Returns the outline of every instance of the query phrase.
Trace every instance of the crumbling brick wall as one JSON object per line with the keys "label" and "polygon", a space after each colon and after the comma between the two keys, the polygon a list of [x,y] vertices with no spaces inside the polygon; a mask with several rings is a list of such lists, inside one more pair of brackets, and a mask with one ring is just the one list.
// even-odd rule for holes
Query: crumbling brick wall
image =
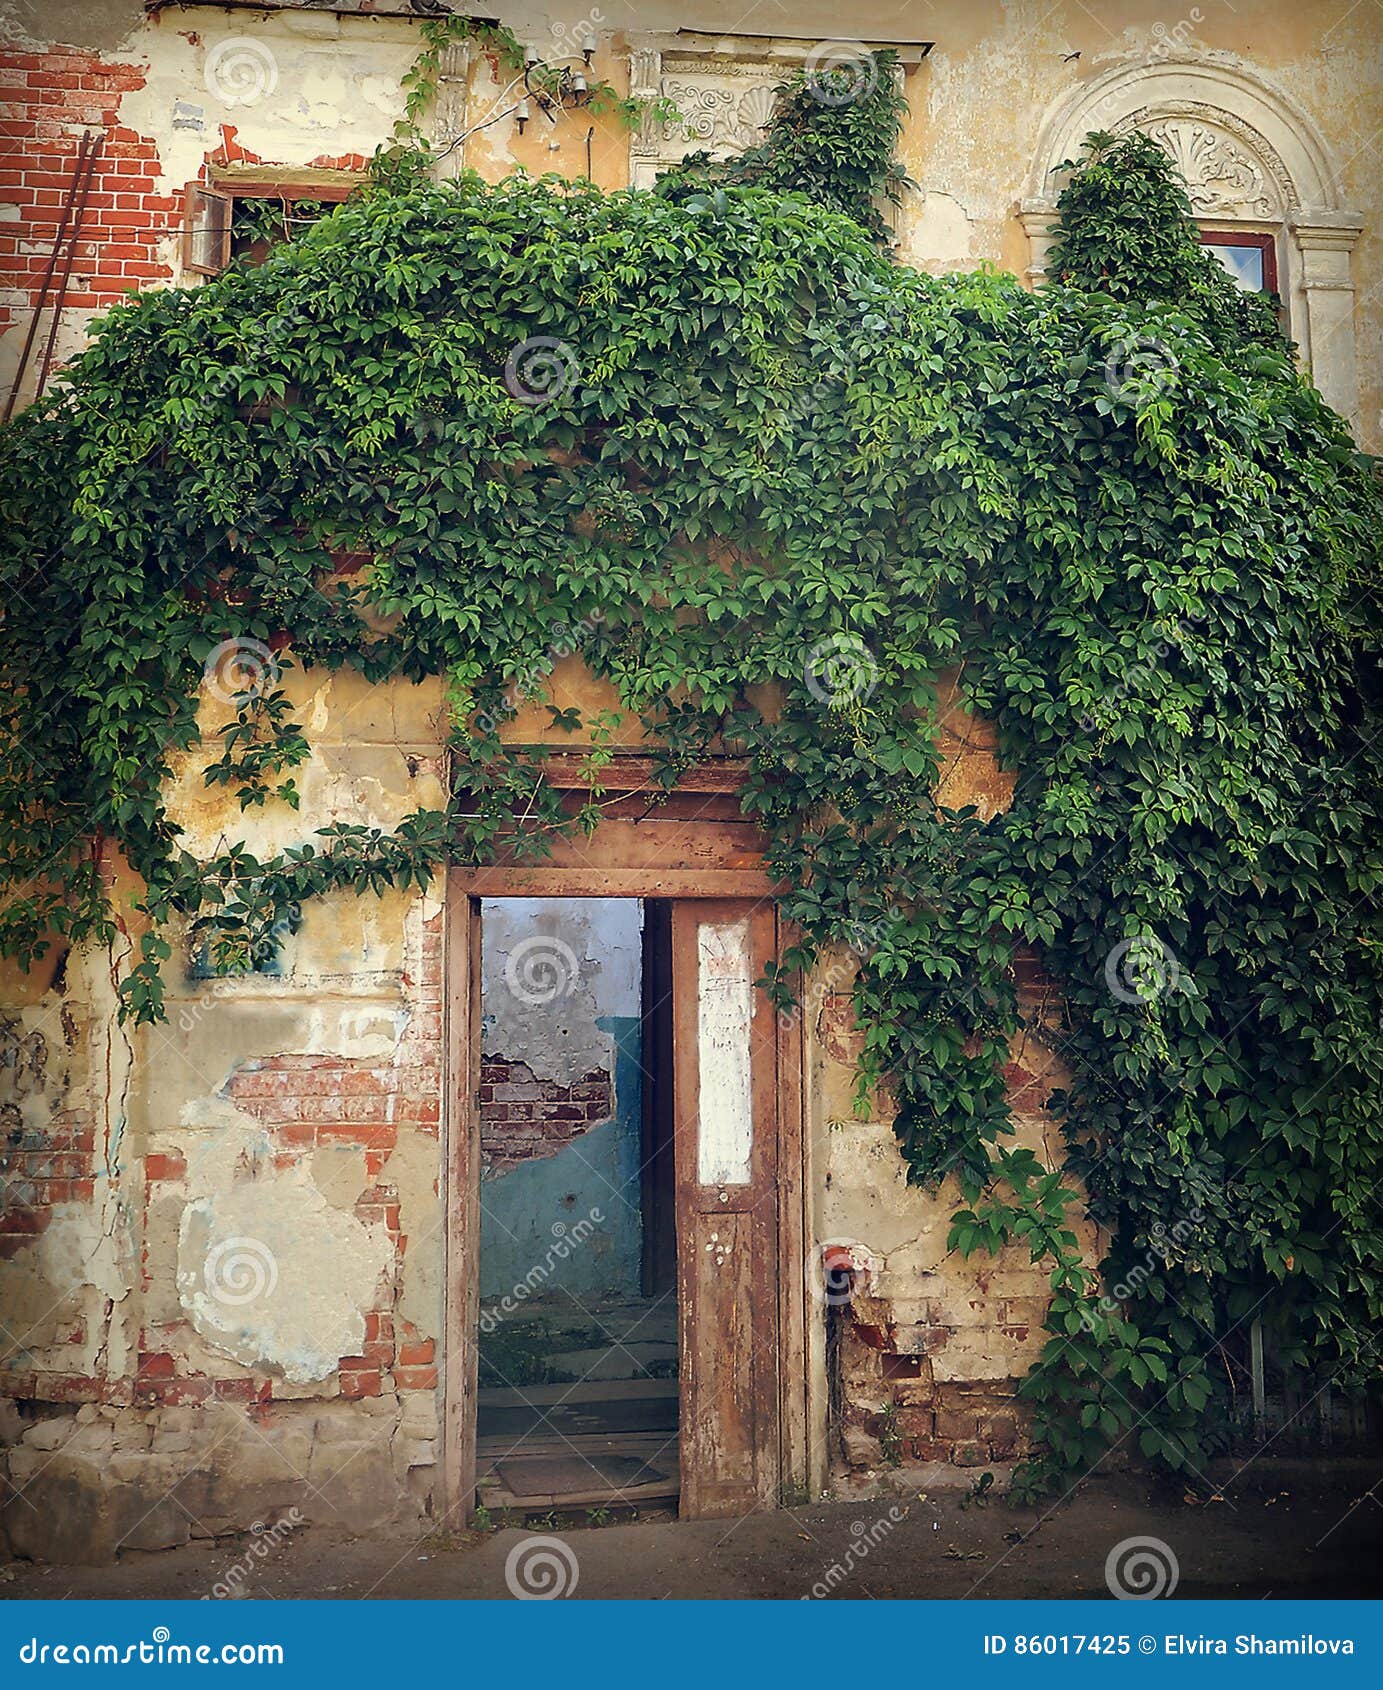
{"label": "crumbling brick wall", "polygon": [[482,1059],[479,1094],[482,1162],[489,1173],[500,1174],[522,1163],[555,1154],[593,1126],[611,1118],[614,1108],[613,1077],[609,1070],[594,1070],[571,1083],[538,1078],[521,1060],[486,1054]]}
{"label": "crumbling brick wall", "polygon": [[147,73],[138,63],[110,62],[90,51],[55,44],[41,53],[7,52],[0,60],[0,86],[5,90],[6,116],[0,127],[6,142],[0,161],[0,197],[6,221],[0,224],[0,266],[6,281],[0,296],[0,335],[16,322],[27,324],[71,193],[80,137],[86,129],[102,134],[102,146],[91,183],[64,304],[69,311],[88,314],[109,308],[129,291],[172,276],[171,268],[159,251],[162,240],[181,218],[181,202],[158,181],[162,170],[155,141],[119,121],[121,96],[144,88]]}
{"label": "crumbling brick wall", "polygon": [[[948,1248],[950,1217],[962,1199],[953,1179],[931,1192],[909,1186],[891,1128],[891,1100],[876,1096],[874,1119],[852,1120],[856,1067],[861,1043],[842,969],[829,969],[832,986],[814,1004],[814,1037],[810,1043],[819,1163],[825,1169],[818,1236],[829,1239],[834,1260],[851,1264],[850,1293],[829,1297],[828,1381],[834,1414],[828,1440],[837,1484],[851,1494],[920,1481],[924,1467],[1011,1464],[1028,1452],[1028,1416],[1017,1397],[1018,1385],[1042,1350],[1049,1293],[1046,1269],[1023,1248],[963,1258]],[[1045,1106],[1051,1093],[1070,1083],[1062,997],[1034,954],[1020,949],[1011,966],[1020,1024],[1004,1074],[1016,1143],[1030,1146],[1047,1166],[1060,1166],[1065,1152],[1057,1122]],[[941,802],[994,815],[1011,803],[1015,776],[998,762],[995,730],[963,709],[953,685],[943,679],[940,692]],[[1088,1261],[1101,1258],[1100,1236],[1086,1218],[1072,1215]]]}

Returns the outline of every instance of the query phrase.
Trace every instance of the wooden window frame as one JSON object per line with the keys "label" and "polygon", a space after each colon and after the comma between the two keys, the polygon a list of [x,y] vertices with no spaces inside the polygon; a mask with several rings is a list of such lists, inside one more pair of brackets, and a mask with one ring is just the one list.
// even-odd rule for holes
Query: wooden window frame
{"label": "wooden window frame", "polygon": [[[185,271],[200,275],[216,275],[229,263],[233,208],[231,197],[218,189],[199,182],[190,182],[185,189],[183,215],[182,244],[182,266]],[[215,251],[210,262],[198,257],[198,230],[213,207],[221,207],[219,228],[210,229],[210,238],[215,244]]]}
{"label": "wooden window frame", "polygon": [[1236,246],[1258,248],[1263,254],[1263,291],[1281,299],[1277,248],[1278,238],[1274,233],[1221,227],[1206,226],[1199,229],[1200,243],[1205,246]]}
{"label": "wooden window frame", "polygon": [[[347,199],[367,178],[362,174],[340,172],[337,180],[318,181],[290,174],[258,177],[242,174],[215,176],[208,182],[191,181],[184,191],[182,268],[193,274],[212,276],[225,269],[230,262],[235,200],[242,199],[278,199],[284,204],[307,199],[339,204]],[[212,233],[218,245],[210,263],[197,255],[197,231],[207,211],[214,206],[222,207],[222,225]]]}

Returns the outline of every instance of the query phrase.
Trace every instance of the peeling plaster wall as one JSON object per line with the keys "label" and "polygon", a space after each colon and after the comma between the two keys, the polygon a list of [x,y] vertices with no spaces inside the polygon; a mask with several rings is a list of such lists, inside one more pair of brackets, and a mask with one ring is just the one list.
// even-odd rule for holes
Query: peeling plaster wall
{"label": "peeling plaster wall", "polygon": [[[436,1366],[442,1319],[441,1145],[442,907],[436,894],[315,900],[281,957],[280,973],[198,979],[185,944],[167,967],[168,1022],[129,1034],[114,1029],[111,962],[89,954],[1,982],[0,1089],[11,1181],[0,1231],[0,1300],[13,1338],[0,1356],[0,1391],[20,1406],[19,1443],[9,1454],[5,1529],[16,1552],[82,1560],[244,1528],[296,1506],[307,1521],[363,1529],[425,1508],[437,1460]],[[351,677],[286,677],[316,742],[301,817],[247,816],[201,782],[204,754],[183,760],[170,798],[193,849],[212,850],[233,831],[259,851],[337,818],[391,825],[411,809],[441,800],[441,686],[360,687]]]}

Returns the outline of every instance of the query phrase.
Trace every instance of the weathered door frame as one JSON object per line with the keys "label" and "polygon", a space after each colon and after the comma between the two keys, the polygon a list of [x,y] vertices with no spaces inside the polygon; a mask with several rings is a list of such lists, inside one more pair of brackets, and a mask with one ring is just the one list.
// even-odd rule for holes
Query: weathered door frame
{"label": "weathered door frame", "polygon": [[[734,770],[699,769],[697,785],[647,814],[647,760],[630,756],[617,759],[618,770],[602,776],[608,789],[629,791],[629,806],[612,814],[590,838],[558,840],[551,857],[540,865],[453,868],[447,872],[444,936],[445,1066],[442,1117],[445,1312],[441,1381],[441,1506],[443,1519],[454,1525],[470,1514],[475,1494],[480,1253],[479,1028],[480,901],[482,897],[563,897],[697,900],[729,898],[773,905],[774,886],[763,865],[761,836],[720,799],[735,791]],[[808,1328],[807,1197],[803,1048],[800,1016],[783,1017],[779,1024],[775,1121],[779,1191],[778,1234],[780,1491],[799,1491],[810,1482],[812,1427],[824,1413]],[[780,957],[793,938],[774,908],[776,951]]]}
{"label": "weathered door frame", "polygon": [[[778,1049],[783,1025],[763,993],[742,990],[781,954],[775,913],[763,900],[681,900],[671,904],[678,1309],[680,1349],[679,1453],[681,1460],[679,1514],[686,1518],[726,1517],[776,1504],[783,1497],[782,1308],[762,1292],[780,1279]],[[709,1137],[702,1095],[706,1064],[717,1042],[722,1050],[720,1132]]]}

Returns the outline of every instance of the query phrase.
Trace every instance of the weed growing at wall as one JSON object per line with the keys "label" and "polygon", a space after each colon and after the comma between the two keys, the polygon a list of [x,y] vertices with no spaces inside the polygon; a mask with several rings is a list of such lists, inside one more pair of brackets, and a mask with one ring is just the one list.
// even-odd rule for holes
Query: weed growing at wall
{"label": "weed growing at wall", "polygon": [[[1149,1456],[1196,1469],[1214,1444],[1249,1320],[1342,1385],[1369,1376],[1379,1307],[1376,723],[1368,715],[1378,494],[1342,426],[1198,249],[1163,155],[1136,140],[1099,143],[1067,194],[1057,284],[1034,296],[1003,274],[931,277],[892,265],[863,226],[749,170],[676,175],[661,192],[602,195],[587,183],[461,180],[348,202],[268,257],[189,292],[150,293],[113,312],[60,391],[7,431],[3,733],[0,737],[0,947],[26,962],[55,942],[138,940],[125,1013],[157,1020],[174,917],[234,963],[321,892],[426,884],[442,862],[543,851],[558,831],[594,822],[612,723],[553,714],[590,752],[590,803],[573,819],[544,778],[543,754],[500,743],[517,696],[540,691],[557,642],[572,642],[659,745],[661,787],[723,746],[747,760],[746,811],[762,823],[803,944],[775,992],[836,942],[857,949],[865,1083],[890,1095],[909,1179],[955,1192],[957,1249],[1023,1244],[1051,1266],[1050,1344],[1026,1386],[1047,1451],[1031,1482],[1087,1465],[1132,1430]],[[419,812],[394,833],[336,825],[264,863],[237,846],[208,864],[185,853],[163,799],[172,755],[198,741],[197,703],[212,693],[226,754],[208,771],[249,805],[291,805],[309,744],[279,685],[287,664],[449,680],[455,789],[446,812]],[[1013,964],[1018,946],[1037,949],[1065,995],[1067,1174],[1015,1146],[1001,1068],[1018,1025]],[[1012,809],[993,819],[937,807],[936,677],[954,668],[1020,776]],[[1076,1174],[1110,1239],[1102,1280],[1129,1292],[1112,1306],[1068,1226]],[[101,850],[119,849],[148,888],[136,913],[106,905]],[[883,104],[869,183],[885,186],[896,119]],[[859,120],[844,103],[818,102],[823,128]],[[887,75],[864,98],[894,100]]]}

